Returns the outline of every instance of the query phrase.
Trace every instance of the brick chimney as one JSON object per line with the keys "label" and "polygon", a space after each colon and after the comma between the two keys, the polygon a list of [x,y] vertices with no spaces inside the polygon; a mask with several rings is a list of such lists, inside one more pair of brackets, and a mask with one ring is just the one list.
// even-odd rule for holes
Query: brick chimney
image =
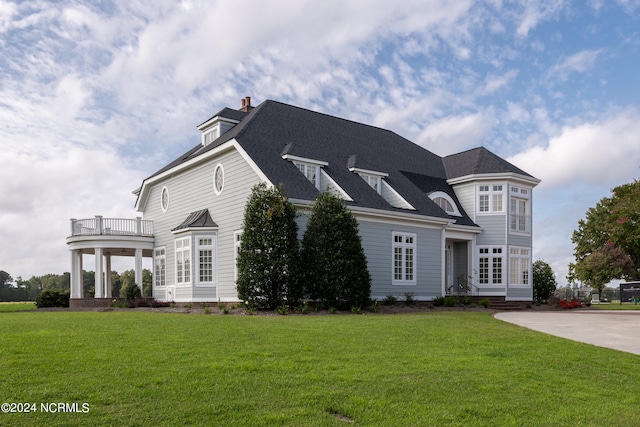
{"label": "brick chimney", "polygon": [[246,96],[245,98],[241,100],[241,108],[238,110],[240,111],[245,112],[249,113],[248,112],[254,108],[255,107],[251,106],[251,98],[250,96]]}

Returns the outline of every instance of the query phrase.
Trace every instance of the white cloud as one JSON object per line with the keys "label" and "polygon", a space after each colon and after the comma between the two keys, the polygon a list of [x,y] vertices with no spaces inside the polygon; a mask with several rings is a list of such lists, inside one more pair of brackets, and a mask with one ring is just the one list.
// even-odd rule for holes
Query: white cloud
{"label": "white cloud", "polygon": [[9,28],[14,15],[17,13],[17,7],[14,3],[3,0],[0,0],[0,34],[7,30]]}
{"label": "white cloud", "polygon": [[585,50],[569,56],[560,61],[549,70],[549,76],[553,78],[556,77],[562,80],[566,80],[571,72],[584,72],[593,68],[598,55],[602,52],[602,48],[597,50]]}
{"label": "white cloud", "polygon": [[429,124],[416,138],[415,142],[422,146],[439,155],[444,156],[459,152],[472,147],[479,145],[496,123],[495,116],[493,109],[489,108],[480,112],[458,116],[450,116]]}
{"label": "white cloud", "polygon": [[520,22],[517,29],[516,35],[526,37],[530,31],[536,27],[538,23],[557,15],[560,10],[564,7],[564,0],[553,0],[549,1],[541,0],[525,0],[525,9],[521,17],[518,18]]}
{"label": "white cloud", "polygon": [[511,70],[506,73],[502,75],[498,76],[494,75],[488,75],[485,79],[483,86],[481,86],[477,92],[478,95],[487,95],[491,94],[495,92],[501,88],[508,85],[515,79],[518,74],[518,70]]}
{"label": "white cloud", "polygon": [[598,121],[584,123],[562,128],[560,134],[551,138],[546,147],[536,146],[507,160],[542,180],[541,188],[553,188],[578,182],[582,182],[600,186],[613,186],[630,181],[639,174],[640,160],[638,149],[640,130],[640,111],[630,108],[610,115]]}

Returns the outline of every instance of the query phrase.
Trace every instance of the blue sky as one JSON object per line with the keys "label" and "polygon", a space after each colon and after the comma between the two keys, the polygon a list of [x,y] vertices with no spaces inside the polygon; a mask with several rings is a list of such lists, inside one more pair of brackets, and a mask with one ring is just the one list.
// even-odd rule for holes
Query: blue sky
{"label": "blue sky", "polygon": [[271,99],[387,128],[442,156],[482,145],[542,180],[534,192],[534,257],[550,262],[562,286],[573,248],[569,237],[588,207],[609,194],[611,188],[640,177],[640,0],[546,1],[385,0],[349,1],[282,0],[57,2],[0,0],[0,268],[15,277],[68,272],[70,259],[65,243],[71,217],[135,217],[133,191],[149,175],[200,141],[196,126],[225,106],[239,109],[241,97],[251,96],[254,104]]}

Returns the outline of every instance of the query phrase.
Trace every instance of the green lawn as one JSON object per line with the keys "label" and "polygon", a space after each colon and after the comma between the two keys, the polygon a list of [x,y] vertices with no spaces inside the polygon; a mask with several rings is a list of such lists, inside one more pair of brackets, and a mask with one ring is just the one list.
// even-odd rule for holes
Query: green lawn
{"label": "green lawn", "polygon": [[[255,425],[325,426],[354,425],[383,426],[504,426],[637,426],[640,420],[636,404],[640,391],[639,356],[551,337],[493,319],[488,312],[435,312],[388,315],[264,316],[235,316],[118,311],[114,312],[21,312],[0,314],[0,402],[36,403],[38,413],[0,414],[0,425],[116,425],[139,426],[210,425],[240,426]],[[88,413],[43,413],[40,404],[61,403],[88,404]]]}
{"label": "green lawn", "polygon": [[32,310],[36,310],[36,306],[34,302],[0,302],[0,313],[5,312],[25,311]]}
{"label": "green lawn", "polygon": [[605,303],[596,304],[592,304],[591,307],[596,308],[602,310],[640,310],[640,303],[636,304],[627,302],[620,304],[618,300],[617,302]]}

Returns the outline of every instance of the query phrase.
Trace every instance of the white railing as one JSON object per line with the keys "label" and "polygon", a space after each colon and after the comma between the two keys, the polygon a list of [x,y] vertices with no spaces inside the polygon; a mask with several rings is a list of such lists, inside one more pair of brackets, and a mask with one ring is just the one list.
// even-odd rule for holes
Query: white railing
{"label": "white railing", "polygon": [[119,235],[126,236],[130,235],[149,236],[153,236],[153,221],[143,220],[139,217],[134,219],[110,218],[103,218],[101,215],[94,218],[86,219],[71,219],[71,236],[88,235]]}

